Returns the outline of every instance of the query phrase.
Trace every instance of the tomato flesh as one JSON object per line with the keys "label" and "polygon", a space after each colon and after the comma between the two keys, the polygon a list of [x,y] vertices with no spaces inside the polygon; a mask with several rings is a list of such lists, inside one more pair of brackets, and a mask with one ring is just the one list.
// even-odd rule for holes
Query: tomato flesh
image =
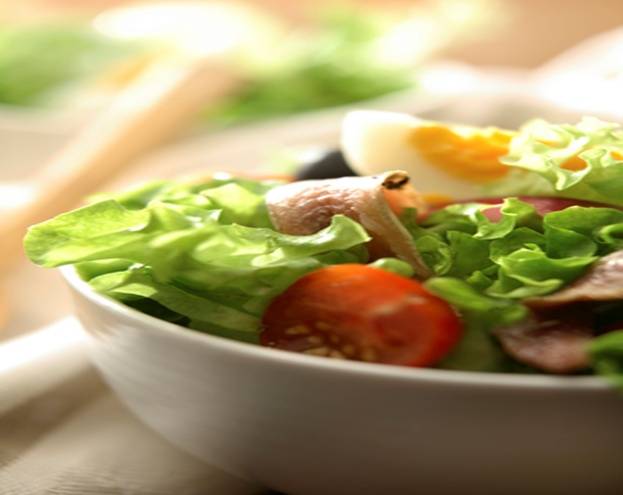
{"label": "tomato flesh", "polygon": [[273,301],[264,314],[261,341],[263,345],[306,354],[381,363],[420,367],[433,365],[449,352],[461,336],[461,324],[455,312],[446,302],[428,292],[420,283],[383,270],[356,264],[345,264],[324,268],[304,276]]}

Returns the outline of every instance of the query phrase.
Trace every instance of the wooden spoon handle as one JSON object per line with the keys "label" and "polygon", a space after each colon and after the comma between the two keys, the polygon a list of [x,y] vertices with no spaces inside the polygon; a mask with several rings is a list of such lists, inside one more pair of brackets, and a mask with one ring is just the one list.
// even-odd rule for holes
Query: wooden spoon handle
{"label": "wooden spoon handle", "polygon": [[108,109],[73,140],[44,168],[38,179],[40,191],[35,200],[24,207],[9,213],[0,223],[0,273],[6,272],[15,262],[21,252],[22,240],[28,227],[73,207],[81,200],[124,169],[133,159],[171,136],[211,101],[216,100],[236,86],[237,79],[230,71],[212,60],[196,60],[155,65],[115,99]]}

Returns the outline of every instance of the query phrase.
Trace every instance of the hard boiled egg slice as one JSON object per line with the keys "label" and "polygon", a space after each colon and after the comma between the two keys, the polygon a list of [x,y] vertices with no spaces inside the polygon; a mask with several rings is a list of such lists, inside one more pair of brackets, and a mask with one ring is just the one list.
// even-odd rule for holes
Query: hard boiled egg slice
{"label": "hard boiled egg slice", "polygon": [[370,175],[389,170],[401,169],[408,172],[416,188],[423,193],[444,196],[454,199],[463,199],[482,195],[482,186],[504,177],[509,171],[508,167],[499,162],[499,158],[507,153],[509,143],[515,132],[492,128],[480,128],[447,124],[419,119],[407,114],[376,111],[354,111],[347,114],[343,122],[341,140],[342,151],[351,168],[360,175]]}

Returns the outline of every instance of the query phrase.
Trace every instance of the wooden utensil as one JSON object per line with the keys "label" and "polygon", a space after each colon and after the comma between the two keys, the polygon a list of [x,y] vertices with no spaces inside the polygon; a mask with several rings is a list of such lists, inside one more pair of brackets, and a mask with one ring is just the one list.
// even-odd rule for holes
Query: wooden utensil
{"label": "wooden utensil", "polygon": [[184,60],[172,60],[158,64],[149,69],[134,83],[120,94],[106,110],[43,168],[36,180],[40,186],[38,195],[32,202],[21,208],[12,211],[0,222],[0,275],[6,274],[16,263],[22,251],[22,240],[28,227],[73,207],[87,195],[93,192],[128,166],[141,154],[166,140],[178,131],[211,101],[215,101],[236,86],[237,79],[225,63],[209,58],[191,58]]}

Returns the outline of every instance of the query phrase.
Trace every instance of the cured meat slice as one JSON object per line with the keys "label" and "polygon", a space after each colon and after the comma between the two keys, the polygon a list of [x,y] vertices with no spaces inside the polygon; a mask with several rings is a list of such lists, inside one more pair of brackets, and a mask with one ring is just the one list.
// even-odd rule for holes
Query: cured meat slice
{"label": "cured meat slice", "polygon": [[593,265],[584,275],[568,286],[557,292],[549,295],[525,300],[525,304],[536,309],[557,307],[584,301],[610,301],[623,300],[623,250],[612,253],[602,258]]}
{"label": "cured meat slice", "polygon": [[579,371],[589,366],[589,358],[586,348],[593,337],[593,333],[590,323],[580,318],[546,318],[542,319],[531,318],[514,325],[493,330],[506,353],[519,362],[552,373],[569,373]]}
{"label": "cured meat slice", "polygon": [[376,257],[395,255],[412,265],[418,278],[428,278],[430,271],[417,252],[411,236],[402,224],[396,214],[408,207],[418,208],[421,212],[424,205],[419,195],[409,183],[409,176],[404,171],[391,171],[380,175],[294,182],[272,189],[265,198],[271,219],[276,229],[283,233],[295,235],[305,235],[314,233],[329,225],[333,216],[339,214],[347,216],[359,222],[373,238],[370,247],[371,256]]}
{"label": "cured meat slice", "polygon": [[[567,373],[582,370],[588,366],[587,345],[597,334],[620,328],[623,319],[620,315],[620,307],[615,303],[623,300],[623,251],[618,251],[600,259],[581,277],[568,286],[553,294],[524,301],[534,312],[532,317],[513,326],[500,328],[494,331],[505,351],[516,360],[542,370],[554,373]],[[607,309],[614,303],[614,308]]]}

